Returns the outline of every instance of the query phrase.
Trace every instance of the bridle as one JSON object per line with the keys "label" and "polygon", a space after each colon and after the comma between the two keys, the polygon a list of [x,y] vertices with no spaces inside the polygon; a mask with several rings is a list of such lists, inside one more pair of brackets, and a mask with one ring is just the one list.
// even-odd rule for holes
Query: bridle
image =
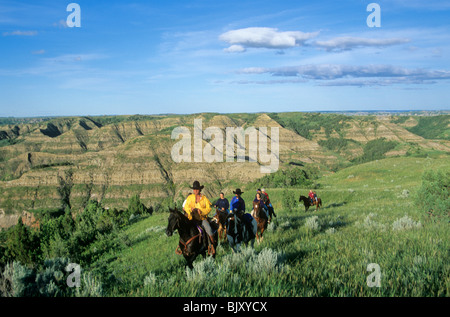
{"label": "bridle", "polygon": [[[189,252],[187,249],[189,244],[195,240],[197,238],[199,239],[199,243],[201,243],[201,233],[198,234],[190,238],[187,242],[183,242],[183,241],[180,237],[179,242],[179,244],[176,249],[175,253],[179,255],[183,254],[187,256],[189,256],[194,252]],[[181,244],[184,248],[184,250],[181,250],[180,245]]]}

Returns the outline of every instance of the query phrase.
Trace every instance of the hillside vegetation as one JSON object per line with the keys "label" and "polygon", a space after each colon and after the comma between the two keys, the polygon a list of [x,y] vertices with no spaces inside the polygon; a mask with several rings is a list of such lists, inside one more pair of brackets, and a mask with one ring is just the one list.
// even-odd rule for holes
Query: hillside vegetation
{"label": "hillside vegetation", "polygon": [[47,208],[64,210],[68,205],[74,213],[83,211],[90,199],[101,201],[106,208],[126,208],[131,197],[138,194],[145,205],[156,208],[181,199],[188,193],[186,184],[192,184],[192,174],[202,183],[207,184],[207,194],[216,197],[221,190],[229,194],[238,185],[254,181],[266,175],[261,173],[260,168],[264,164],[258,156],[256,163],[247,161],[250,155],[247,143],[238,145],[246,149],[246,162],[198,163],[175,163],[171,156],[171,150],[176,141],[171,139],[171,133],[177,127],[188,127],[192,135],[194,119],[202,119],[203,130],[209,127],[218,127],[225,137],[225,129],[236,127],[279,128],[279,170],[289,170],[296,166],[311,174],[309,178],[337,171],[350,166],[388,157],[446,157],[450,153],[449,128],[449,115],[427,116],[414,115],[390,116],[307,113],[231,114],[203,113],[191,115],[69,117],[20,119],[8,118],[0,120],[0,226],[5,228],[15,224],[22,213]]}
{"label": "hillside vegetation", "polygon": [[[450,285],[449,195],[450,167],[449,115],[356,115],[308,113],[232,114],[205,113],[192,115],[74,117],[26,119],[7,118],[0,121],[0,262],[0,292],[2,296],[346,296],[448,296]],[[239,187],[245,192],[243,196],[249,207],[257,188],[266,188],[278,216],[270,225],[261,244],[234,255],[226,243],[218,247],[216,260],[198,258],[192,270],[186,269],[184,259],[176,254],[177,234],[170,238],[165,235],[169,207],[181,207],[194,179],[205,185],[203,192],[213,202],[222,190],[229,200],[233,197],[232,191]],[[202,128],[217,127],[224,134],[229,127],[257,128],[279,128],[279,170],[270,174],[263,174],[260,168],[266,161],[249,162],[248,142],[237,145],[245,149],[246,162],[173,162],[171,150],[176,141],[170,138],[175,127],[186,127],[193,137],[194,119],[202,119]],[[322,210],[305,212],[298,200],[300,195],[305,195],[314,188],[323,202]],[[70,287],[67,282],[68,275],[75,266],[81,269],[80,287]],[[372,286],[374,264],[380,271],[379,286]]]}
{"label": "hillside vegetation", "polygon": [[[186,269],[184,258],[174,253],[179,235],[167,237],[165,233],[168,216],[167,210],[152,212],[143,208],[139,199],[133,197],[127,210],[108,210],[92,200],[80,217],[73,221],[65,214],[48,216],[42,223],[40,231],[18,225],[2,239],[18,245],[23,252],[3,268],[2,282],[4,295],[32,296],[246,296],[448,296],[450,285],[450,246],[448,213],[446,218],[430,216],[416,203],[426,182],[428,171],[441,171],[448,176],[450,165],[447,159],[419,158],[389,158],[350,167],[316,180],[317,192],[325,204],[319,212],[310,211],[306,214],[297,197],[310,189],[299,184],[291,186],[266,188],[274,205],[277,215],[265,235],[264,241],[253,249],[245,247],[240,254],[233,254],[227,243],[219,246],[216,260],[197,258],[193,270]],[[68,273],[63,269],[73,261],[81,266],[82,276],[80,288],[68,288],[65,283]],[[381,271],[380,285],[372,287],[367,283],[370,275],[369,264],[377,264]],[[245,202],[253,200],[257,182],[243,186]],[[440,200],[448,204],[448,195]],[[12,245],[6,244],[8,250],[14,249]],[[440,187],[448,188],[448,181]]]}

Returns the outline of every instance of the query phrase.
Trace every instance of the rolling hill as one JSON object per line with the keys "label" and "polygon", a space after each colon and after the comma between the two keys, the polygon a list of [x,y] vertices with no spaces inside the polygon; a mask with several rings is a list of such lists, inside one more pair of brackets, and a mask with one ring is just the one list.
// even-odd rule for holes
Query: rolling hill
{"label": "rolling hill", "polygon": [[[137,194],[145,205],[157,207],[183,198],[189,191],[189,185],[196,179],[206,186],[206,194],[216,197],[221,190],[228,194],[235,188],[257,180],[264,176],[260,169],[265,163],[259,158],[251,163],[248,142],[239,145],[239,140],[232,141],[245,150],[246,162],[227,162],[223,153],[223,162],[173,162],[171,151],[177,140],[170,137],[176,127],[186,127],[194,136],[194,119],[201,119],[203,132],[209,127],[217,127],[225,137],[227,128],[270,128],[275,127],[279,129],[279,171],[298,167],[326,175],[356,164],[387,157],[446,157],[450,152],[449,115],[373,115],[351,115],[335,113],[294,113],[228,114],[203,113],[194,115],[121,116],[34,118],[17,120],[5,118],[0,121],[0,212],[0,227],[8,227],[16,223],[19,215],[32,219],[30,212],[45,209],[63,209],[68,205],[75,213],[82,210],[91,199],[100,201],[108,208],[126,208],[130,197]],[[203,137],[202,148],[209,142]]]}

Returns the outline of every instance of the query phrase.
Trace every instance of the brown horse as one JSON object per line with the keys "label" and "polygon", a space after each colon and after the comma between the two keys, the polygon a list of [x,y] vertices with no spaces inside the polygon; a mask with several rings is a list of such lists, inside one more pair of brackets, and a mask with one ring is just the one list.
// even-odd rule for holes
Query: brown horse
{"label": "brown horse", "polygon": [[218,225],[218,233],[219,241],[223,242],[227,240],[227,236],[226,232],[227,232],[226,226],[227,222],[227,216],[228,216],[226,211],[222,211],[218,208],[216,208],[216,214],[213,218],[213,222],[214,220]]}
{"label": "brown horse", "polygon": [[263,239],[263,234],[266,229],[267,229],[268,223],[268,218],[266,213],[261,206],[259,202],[254,201],[253,204],[253,210],[251,216],[256,220],[257,224],[257,231],[256,235],[258,243],[260,243]]}
{"label": "brown horse", "polygon": [[305,212],[307,212],[310,206],[316,206],[316,211],[319,211],[322,204],[321,198],[317,197],[317,202],[315,199],[312,204],[311,201],[309,197],[301,196],[300,195],[299,202],[303,202],[303,203],[305,207]]}

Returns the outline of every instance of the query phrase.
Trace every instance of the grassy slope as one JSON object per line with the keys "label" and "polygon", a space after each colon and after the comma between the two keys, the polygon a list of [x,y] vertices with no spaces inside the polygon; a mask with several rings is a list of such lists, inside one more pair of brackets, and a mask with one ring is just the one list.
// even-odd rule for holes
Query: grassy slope
{"label": "grassy slope", "polygon": [[[239,256],[232,256],[227,245],[219,247],[216,263],[203,262],[200,258],[195,263],[202,266],[192,280],[186,272],[183,258],[174,253],[178,240],[178,236],[167,238],[164,232],[168,214],[157,214],[139,221],[127,228],[126,233],[130,242],[128,248],[104,256],[90,268],[102,274],[102,279],[108,294],[115,296],[448,296],[450,285],[449,226],[445,223],[433,223],[421,215],[414,206],[413,197],[421,181],[422,172],[426,169],[449,168],[450,164],[447,159],[391,158],[351,167],[321,179],[322,189],[317,191],[324,202],[322,210],[317,213],[319,228],[315,230],[307,227],[306,222],[311,222],[312,212],[305,213],[302,206],[289,211],[281,208],[282,189],[268,189],[278,215],[261,245],[256,245],[254,253],[250,250]],[[382,275],[380,288],[367,286],[366,280],[370,273],[366,270],[369,263],[376,263],[380,265]],[[252,266],[258,259],[268,265],[260,275]],[[412,225],[409,229],[394,223],[406,215],[404,225]],[[300,193],[306,194],[308,189],[296,189],[291,192],[297,198]],[[243,196],[248,202],[253,193],[248,192]],[[273,251],[266,259],[262,256],[269,251]]]}

